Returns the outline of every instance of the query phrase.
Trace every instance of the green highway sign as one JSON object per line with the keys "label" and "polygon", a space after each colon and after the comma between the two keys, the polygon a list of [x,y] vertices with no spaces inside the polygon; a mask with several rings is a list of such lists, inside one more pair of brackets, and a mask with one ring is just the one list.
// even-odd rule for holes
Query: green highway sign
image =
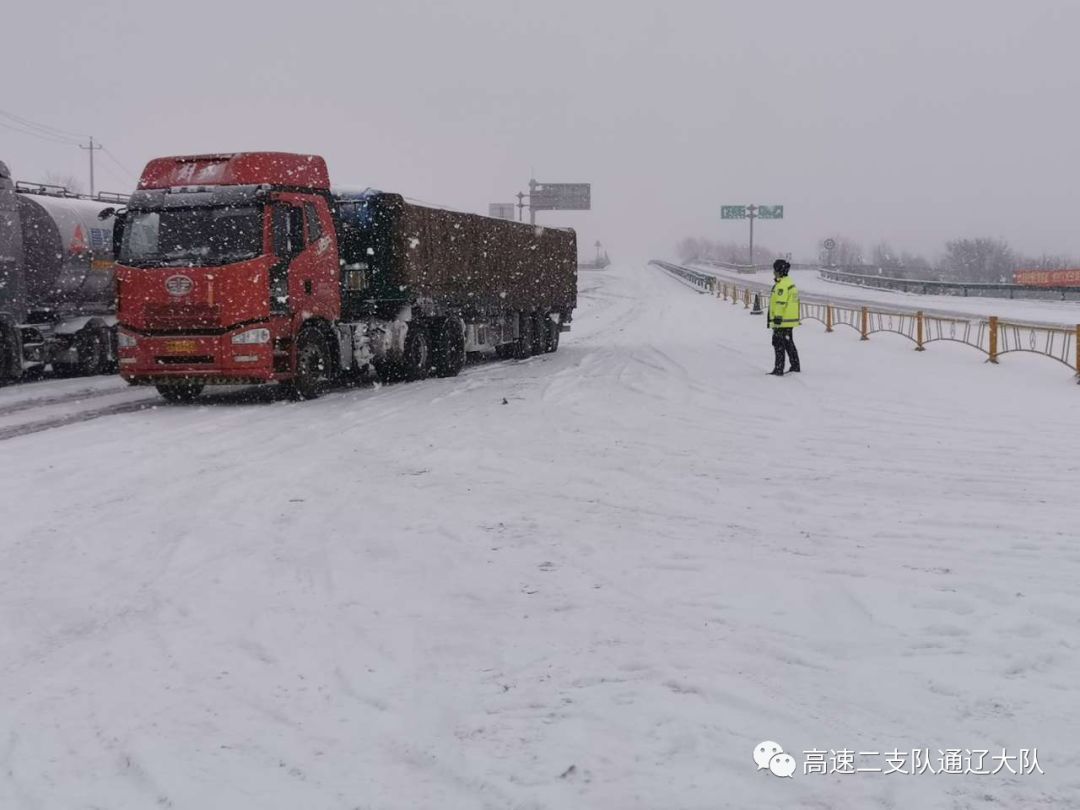
{"label": "green highway sign", "polygon": [[763,205],[758,207],[757,213],[757,217],[761,219],[783,219],[783,205],[777,205],[771,206]]}
{"label": "green highway sign", "polygon": [[721,206],[721,219],[743,219],[747,218],[747,213],[746,206]]}

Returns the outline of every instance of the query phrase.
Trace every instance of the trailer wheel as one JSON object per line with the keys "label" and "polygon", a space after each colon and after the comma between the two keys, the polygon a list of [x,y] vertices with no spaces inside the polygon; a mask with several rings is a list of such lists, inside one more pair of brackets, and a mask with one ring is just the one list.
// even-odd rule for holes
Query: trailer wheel
{"label": "trailer wheel", "polygon": [[159,383],[155,386],[160,395],[167,401],[173,403],[184,403],[194,401],[202,392],[205,385],[201,382],[189,380],[177,383]]}
{"label": "trailer wheel", "polygon": [[550,318],[545,318],[546,334],[545,351],[549,353],[558,351],[561,331],[560,324],[555,322]]}
{"label": "trailer wheel", "polygon": [[405,341],[402,365],[405,378],[411,381],[425,379],[430,375],[432,361],[431,342],[428,331],[423,323],[413,321],[409,326]]}
{"label": "trailer wheel", "polygon": [[548,320],[545,316],[539,313],[535,313],[532,317],[533,323],[533,334],[532,355],[538,355],[546,352],[548,337],[546,323]]}
{"label": "trailer wheel", "polygon": [[4,323],[0,322],[0,385],[12,382],[17,378],[16,370],[20,368],[18,347],[15,341],[13,331],[8,329]]}
{"label": "trailer wheel", "polygon": [[457,375],[464,366],[466,360],[464,327],[460,319],[453,317],[448,317],[439,323],[434,330],[432,351],[435,370],[438,377],[452,377]]}
{"label": "trailer wheel", "polygon": [[516,359],[526,359],[533,355],[533,349],[535,329],[535,322],[532,316],[527,313],[519,313],[519,335],[515,345],[515,350],[514,355]]}
{"label": "trailer wheel", "polygon": [[320,335],[313,331],[308,331],[301,334],[297,348],[296,372],[293,380],[287,384],[290,396],[297,400],[306,400],[318,398],[325,390],[329,383],[331,375],[331,366],[325,345]]}

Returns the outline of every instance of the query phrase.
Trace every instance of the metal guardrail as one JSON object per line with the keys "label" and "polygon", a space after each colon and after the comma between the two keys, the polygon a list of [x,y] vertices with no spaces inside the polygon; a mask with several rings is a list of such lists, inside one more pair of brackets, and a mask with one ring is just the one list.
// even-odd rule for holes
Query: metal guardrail
{"label": "metal guardrail", "polygon": [[967,297],[972,293],[987,297],[1044,299],[1053,298],[1080,300],[1080,287],[1054,287],[978,282],[949,282],[915,279],[907,279],[870,274],[856,273],[840,269],[823,267],[819,269],[820,277],[827,280],[850,285],[922,294],[955,295]]}
{"label": "metal guardrail", "polygon": [[[996,364],[1002,355],[1017,352],[1035,353],[1060,362],[1075,372],[1080,383],[1080,324],[1070,327],[1002,320],[996,316],[971,317],[928,314],[921,310],[883,309],[821,300],[801,303],[801,318],[822,323],[827,333],[834,332],[837,326],[847,326],[859,333],[860,339],[866,341],[874,333],[894,333],[911,340],[917,351],[924,351],[929,343],[947,341],[968,345],[983,353],[989,362]],[[768,311],[769,290],[765,285],[741,283],[713,277],[713,291],[718,298],[757,312]],[[688,273],[700,276],[705,274],[665,262],[650,262],[677,275]]]}
{"label": "metal guardrail", "polygon": [[652,260],[650,263],[678,277],[703,293],[715,293],[718,279],[714,276],[678,265],[658,260]]}
{"label": "metal guardrail", "polygon": [[[772,267],[772,261],[762,264],[740,264],[705,258],[696,260],[700,264],[708,265],[712,267],[733,271],[742,274],[749,274],[764,271],[771,271]],[[807,264],[791,262],[791,270],[797,270],[812,269],[816,270],[820,267],[815,264]]]}

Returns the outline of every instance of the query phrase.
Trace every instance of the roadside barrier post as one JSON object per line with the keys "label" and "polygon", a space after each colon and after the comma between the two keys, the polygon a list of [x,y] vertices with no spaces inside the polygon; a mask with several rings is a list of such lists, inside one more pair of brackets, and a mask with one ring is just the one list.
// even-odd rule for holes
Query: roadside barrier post
{"label": "roadside barrier post", "polygon": [[1078,383],[1080,383],[1080,324],[1077,324],[1074,340],[1075,348],[1075,369],[1077,373]]}
{"label": "roadside barrier post", "polygon": [[746,288],[744,298],[744,308],[749,309],[751,301],[750,300],[751,296],[749,288]]}
{"label": "roadside barrier post", "polygon": [[916,351],[924,351],[924,317],[922,311],[917,311],[916,316]]}
{"label": "roadside barrier post", "polygon": [[997,316],[989,316],[989,354],[988,361],[997,365],[998,345],[998,320]]}
{"label": "roadside barrier post", "polygon": [[833,332],[833,312],[831,303],[826,303],[826,332],[829,333]]}
{"label": "roadside barrier post", "polygon": [[737,305],[739,298],[738,287],[733,285],[731,301],[733,305]]}
{"label": "roadside barrier post", "polygon": [[861,309],[861,340],[865,341],[869,339],[869,317],[868,308],[864,306]]}

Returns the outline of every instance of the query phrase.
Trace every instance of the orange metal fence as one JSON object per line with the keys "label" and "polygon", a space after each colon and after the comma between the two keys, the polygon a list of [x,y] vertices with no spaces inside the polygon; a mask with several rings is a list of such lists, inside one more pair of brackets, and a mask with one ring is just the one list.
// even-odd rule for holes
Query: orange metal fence
{"label": "orange metal fence", "polygon": [[[801,303],[801,318],[821,322],[827,332],[833,332],[837,326],[847,326],[859,333],[861,340],[869,340],[872,334],[885,332],[898,334],[912,341],[917,351],[925,351],[927,344],[944,341],[956,342],[972,347],[986,355],[989,362],[996,363],[1002,355],[1015,352],[1028,352],[1048,357],[1070,367],[1080,379],[1080,324],[1071,327],[1008,321],[995,316],[950,316],[895,309],[832,303],[827,300]],[[744,309],[768,310],[769,291],[766,287],[750,285],[722,278],[715,278],[715,293],[718,298],[736,305],[743,304]],[[654,262],[665,270],[677,266]]]}

